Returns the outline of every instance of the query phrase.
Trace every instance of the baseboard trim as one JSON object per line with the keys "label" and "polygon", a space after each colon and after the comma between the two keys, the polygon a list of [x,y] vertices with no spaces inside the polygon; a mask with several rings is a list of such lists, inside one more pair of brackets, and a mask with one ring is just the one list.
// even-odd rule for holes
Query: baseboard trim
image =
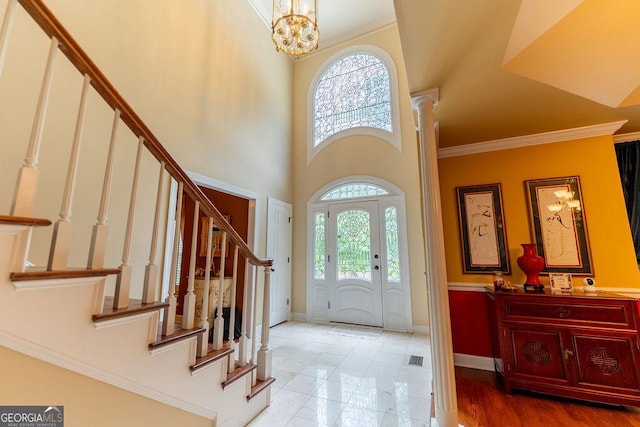
{"label": "baseboard trim", "polygon": [[296,321],[305,322],[307,321],[305,313],[298,313],[292,312],[292,320]]}
{"label": "baseboard trim", "polygon": [[415,334],[426,335],[430,335],[430,330],[429,326],[419,325],[413,325],[413,333]]}
{"label": "baseboard trim", "polygon": [[471,355],[458,353],[454,353],[454,365],[456,366],[476,369],[490,371],[495,371],[494,358],[482,356]]}
{"label": "baseboard trim", "polygon": [[142,384],[130,381],[122,377],[77,360],[30,342],[26,341],[0,330],[0,345],[10,349],[24,354],[34,358],[103,382],[168,405],[197,415],[211,419],[215,419],[217,412],[165,394],[142,385]]}

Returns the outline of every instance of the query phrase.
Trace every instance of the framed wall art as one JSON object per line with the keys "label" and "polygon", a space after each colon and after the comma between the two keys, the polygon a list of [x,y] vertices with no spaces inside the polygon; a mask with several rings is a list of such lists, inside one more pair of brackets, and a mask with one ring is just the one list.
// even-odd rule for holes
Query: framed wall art
{"label": "framed wall art", "polygon": [[580,181],[578,176],[564,177],[524,181],[529,202],[530,222],[538,253],[545,261],[545,268],[541,273],[565,273],[589,275],[593,274],[588,238],[584,207],[581,195]]}
{"label": "framed wall art", "polygon": [[456,191],[463,262],[463,273],[484,273],[491,274],[498,271],[510,274],[510,268],[504,223],[504,217],[502,207],[501,185],[499,183],[482,185],[457,187]]}
{"label": "framed wall art", "polygon": [[[206,257],[207,247],[207,240],[210,235],[213,240],[212,243],[212,257],[221,257],[222,242],[223,232],[214,224],[211,230],[208,230],[208,217],[201,217],[201,231],[200,250],[199,255],[202,257]],[[225,257],[229,257],[230,249],[230,242],[227,237],[227,244]],[[231,215],[224,215],[225,220],[229,223],[231,222]]]}

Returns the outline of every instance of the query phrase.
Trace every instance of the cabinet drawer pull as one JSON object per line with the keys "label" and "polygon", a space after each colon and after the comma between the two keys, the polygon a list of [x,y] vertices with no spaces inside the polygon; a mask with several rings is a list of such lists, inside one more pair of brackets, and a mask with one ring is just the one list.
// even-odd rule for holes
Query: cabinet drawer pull
{"label": "cabinet drawer pull", "polygon": [[561,318],[565,318],[569,316],[570,314],[570,310],[565,307],[559,307],[556,311],[557,315]]}
{"label": "cabinet drawer pull", "polygon": [[574,352],[570,350],[566,349],[564,351],[564,359],[566,360],[570,357],[568,356],[573,356]]}

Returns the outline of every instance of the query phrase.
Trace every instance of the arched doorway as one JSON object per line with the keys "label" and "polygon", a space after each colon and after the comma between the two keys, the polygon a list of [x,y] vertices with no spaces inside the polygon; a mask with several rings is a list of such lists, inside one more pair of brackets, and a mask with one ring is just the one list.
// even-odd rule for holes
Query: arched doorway
{"label": "arched doorway", "polygon": [[308,202],[307,301],[307,320],[351,323],[412,332],[412,324],[404,200],[404,193],[392,184],[376,178],[359,176],[345,178],[331,183],[319,190]]}

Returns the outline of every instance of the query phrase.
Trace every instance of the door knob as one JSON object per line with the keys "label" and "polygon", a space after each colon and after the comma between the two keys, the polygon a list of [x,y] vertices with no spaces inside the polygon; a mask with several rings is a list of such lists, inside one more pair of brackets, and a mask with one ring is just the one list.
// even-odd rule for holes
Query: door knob
{"label": "door knob", "polygon": [[374,268],[376,270],[380,269],[378,268],[380,267],[376,265]]}

